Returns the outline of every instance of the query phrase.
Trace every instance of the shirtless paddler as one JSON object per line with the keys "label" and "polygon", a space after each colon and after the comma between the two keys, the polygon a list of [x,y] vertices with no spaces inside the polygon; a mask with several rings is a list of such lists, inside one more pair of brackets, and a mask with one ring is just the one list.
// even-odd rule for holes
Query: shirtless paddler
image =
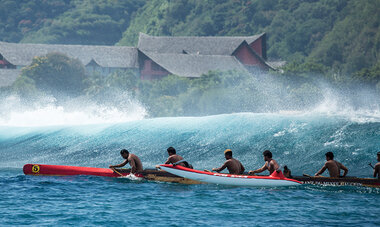
{"label": "shirtless paddler", "polygon": [[330,176],[335,178],[340,177],[340,171],[341,169],[344,170],[343,176],[341,177],[345,177],[347,175],[348,171],[348,169],[342,164],[341,163],[334,160],[334,155],[332,152],[328,152],[324,155],[326,156],[326,161],[324,165],[315,175],[315,176],[319,176],[320,175],[327,169],[328,169]]}
{"label": "shirtless paddler", "polygon": [[122,163],[117,165],[110,165],[109,168],[113,169],[117,167],[122,167],[129,163],[131,167],[131,173],[134,174],[137,172],[139,172],[143,171],[143,168],[141,160],[135,154],[129,153],[129,151],[125,149],[122,149],[120,152],[121,156],[126,160]]}
{"label": "shirtless paddler", "polygon": [[280,167],[277,162],[273,159],[272,158],[272,154],[269,150],[265,150],[263,153],[265,163],[262,167],[258,169],[253,171],[249,171],[249,174],[253,175],[257,173],[260,173],[266,170],[268,170],[271,175],[274,171],[276,171],[280,169]]}
{"label": "shirtless paddler", "polygon": [[229,149],[228,149],[224,151],[225,158],[226,160],[222,166],[218,168],[213,168],[212,171],[220,172],[227,168],[230,174],[243,174],[245,170],[244,166],[241,163],[241,162],[236,159],[235,160],[232,156],[232,151]]}

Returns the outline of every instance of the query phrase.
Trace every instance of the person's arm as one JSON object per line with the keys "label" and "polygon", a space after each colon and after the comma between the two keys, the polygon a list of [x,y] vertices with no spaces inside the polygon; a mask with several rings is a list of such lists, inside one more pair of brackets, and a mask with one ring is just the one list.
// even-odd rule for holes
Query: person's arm
{"label": "person's arm", "polygon": [[250,174],[260,173],[266,170],[267,168],[268,170],[268,168],[266,164],[264,164],[264,166],[258,169],[253,171],[249,171],[249,175]]}
{"label": "person's arm", "polygon": [[129,163],[131,167],[131,173],[134,173],[132,174],[136,173],[136,164],[134,160],[132,158],[129,162]]}
{"label": "person's arm", "polygon": [[326,164],[314,175],[317,176],[318,176],[322,174],[327,168]]}
{"label": "person's arm", "polygon": [[217,168],[213,168],[212,171],[215,171],[219,173],[220,172],[224,170],[227,166],[228,161],[226,161],[221,167]]}
{"label": "person's arm", "polygon": [[239,174],[243,174],[245,170],[244,166],[241,164],[241,173]]}
{"label": "person's arm", "polygon": [[168,158],[164,164],[171,164],[172,163],[171,158],[172,157],[168,157]]}
{"label": "person's arm", "polygon": [[348,171],[347,166],[346,168],[343,164],[339,163],[340,165],[340,169],[344,170],[344,173],[342,177],[345,177],[347,175]]}
{"label": "person's arm", "polygon": [[128,162],[127,158],[123,163],[116,165],[110,165],[109,168],[123,167],[124,166],[125,166]]}
{"label": "person's arm", "polygon": [[[169,156],[167,160],[166,160],[164,164],[171,164],[172,162],[171,161],[171,157]],[[160,165],[158,165],[154,166],[158,169],[160,169]]]}

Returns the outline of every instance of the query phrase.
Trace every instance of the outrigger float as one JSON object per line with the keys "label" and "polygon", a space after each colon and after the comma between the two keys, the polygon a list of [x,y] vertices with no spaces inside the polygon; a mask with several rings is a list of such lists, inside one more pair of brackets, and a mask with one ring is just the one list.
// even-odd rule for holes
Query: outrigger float
{"label": "outrigger float", "polygon": [[[276,173],[269,176],[235,175],[220,173],[208,172],[190,169],[177,165],[162,165],[159,167],[163,170],[150,169],[146,169],[134,175],[137,177],[148,180],[187,184],[194,184],[211,183],[228,185],[247,186],[255,186],[260,187],[264,186],[269,187],[285,186],[305,184],[322,185],[364,186],[371,187],[380,187],[380,179],[349,177],[339,178],[303,176],[298,176],[290,178],[286,178],[281,174]],[[130,169],[118,169],[112,170],[108,168],[83,167],[73,166],[54,165],[34,164],[25,164],[23,170],[25,175],[48,176],[62,176],[85,175],[108,177],[115,177],[128,176],[130,173]]]}

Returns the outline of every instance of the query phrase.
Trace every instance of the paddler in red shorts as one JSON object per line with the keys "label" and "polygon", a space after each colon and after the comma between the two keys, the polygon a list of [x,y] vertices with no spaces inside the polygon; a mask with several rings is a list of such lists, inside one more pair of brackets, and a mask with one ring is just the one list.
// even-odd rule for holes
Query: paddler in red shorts
{"label": "paddler in red shorts", "polygon": [[264,158],[265,162],[264,166],[258,169],[253,171],[249,171],[248,173],[252,175],[257,174],[255,173],[260,173],[266,170],[268,170],[271,175],[274,171],[279,171],[280,167],[277,162],[273,159],[272,158],[272,154],[269,150],[265,150],[263,153]]}
{"label": "paddler in red shorts", "polygon": [[134,173],[143,171],[143,168],[141,160],[135,154],[129,153],[129,151],[125,149],[124,149],[120,151],[121,156],[126,160],[122,163],[117,165],[111,165],[108,167],[112,169],[118,167],[122,167],[129,163],[131,167],[131,173],[136,174]]}
{"label": "paddler in red shorts", "polygon": [[232,151],[229,149],[228,149],[224,151],[226,161],[225,162],[221,167],[217,168],[213,168],[212,171],[220,172],[226,168],[227,168],[230,174],[243,174],[245,170],[244,166],[241,163],[241,162],[236,159],[235,160],[232,156]]}

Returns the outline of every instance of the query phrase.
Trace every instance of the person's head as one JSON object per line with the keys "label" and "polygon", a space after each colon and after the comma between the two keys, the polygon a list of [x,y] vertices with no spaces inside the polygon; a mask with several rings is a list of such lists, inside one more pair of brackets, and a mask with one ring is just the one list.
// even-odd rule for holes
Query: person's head
{"label": "person's head", "polygon": [[325,154],[326,158],[327,161],[335,159],[334,158],[334,154],[332,152],[328,152]]}
{"label": "person's head", "polygon": [[270,161],[272,158],[272,154],[269,150],[265,150],[263,153],[264,159],[266,161]]}
{"label": "person's head", "polygon": [[125,149],[122,149],[120,152],[121,156],[125,159],[127,159],[129,155],[129,151]]}
{"label": "person's head", "polygon": [[377,159],[380,163],[380,152],[378,152],[377,155]]}
{"label": "person's head", "polygon": [[170,157],[170,155],[172,155],[176,154],[176,152],[175,148],[171,147],[170,146],[167,150],[167,151]]}
{"label": "person's head", "polygon": [[226,149],[224,152],[225,157],[227,160],[232,158],[232,150],[230,149]]}

